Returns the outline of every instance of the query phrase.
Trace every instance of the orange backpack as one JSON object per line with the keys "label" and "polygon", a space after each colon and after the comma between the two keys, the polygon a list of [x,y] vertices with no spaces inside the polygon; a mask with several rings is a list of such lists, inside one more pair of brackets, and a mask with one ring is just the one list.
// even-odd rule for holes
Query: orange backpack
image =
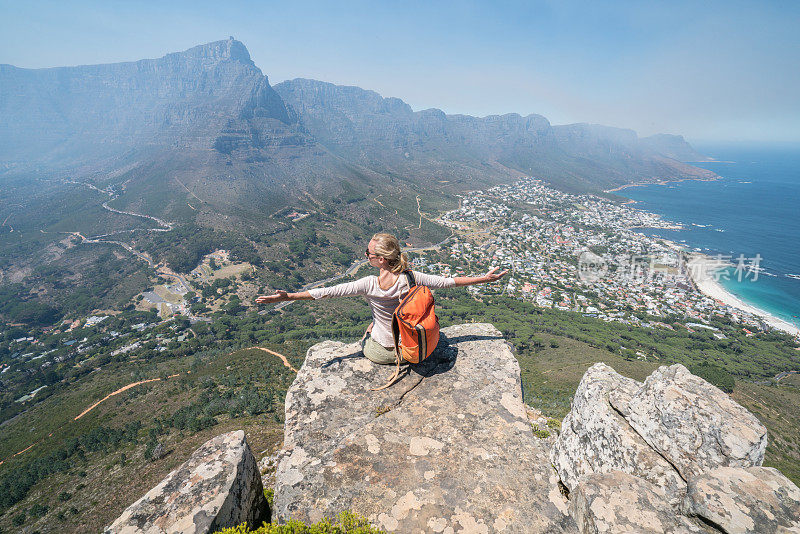
{"label": "orange backpack", "polygon": [[407,362],[416,364],[426,359],[435,349],[438,343],[440,335],[439,322],[434,310],[434,300],[431,290],[424,286],[417,285],[411,270],[407,270],[402,273],[407,277],[410,290],[400,303],[393,314],[392,329],[397,360],[397,366],[394,374],[387,384],[373,390],[380,390],[392,385],[399,374],[399,367],[401,358]]}

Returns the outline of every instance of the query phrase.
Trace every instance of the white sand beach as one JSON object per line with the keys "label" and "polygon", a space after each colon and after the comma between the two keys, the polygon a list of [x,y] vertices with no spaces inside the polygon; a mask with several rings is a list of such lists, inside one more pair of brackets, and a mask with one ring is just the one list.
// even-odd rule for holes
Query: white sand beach
{"label": "white sand beach", "polygon": [[704,294],[727,305],[760,317],[770,326],[795,336],[800,336],[800,329],[788,322],[774,316],[765,311],[748,304],[726,290],[713,276],[716,271],[729,266],[728,264],[717,259],[698,254],[691,257],[687,265],[688,271],[697,288]]}

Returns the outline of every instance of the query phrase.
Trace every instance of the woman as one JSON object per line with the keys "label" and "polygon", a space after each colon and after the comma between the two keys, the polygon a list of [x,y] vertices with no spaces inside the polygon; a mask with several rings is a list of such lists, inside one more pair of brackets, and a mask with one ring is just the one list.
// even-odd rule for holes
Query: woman
{"label": "woman", "polygon": [[[367,276],[355,281],[324,288],[318,288],[298,293],[289,293],[277,290],[275,294],[256,297],[255,303],[264,304],[290,300],[302,300],[361,295],[365,296],[372,310],[373,320],[362,339],[362,347],[364,355],[373,362],[380,364],[395,364],[396,358],[391,328],[392,316],[399,303],[409,290],[407,278],[402,273],[409,268],[406,254],[402,252],[397,238],[390,234],[380,233],[374,235],[368,245],[365,255],[371,265],[379,270],[378,276]],[[459,287],[496,281],[506,274],[507,270],[497,273],[496,267],[483,276],[477,277],[444,277],[412,271],[416,283],[431,288]]]}

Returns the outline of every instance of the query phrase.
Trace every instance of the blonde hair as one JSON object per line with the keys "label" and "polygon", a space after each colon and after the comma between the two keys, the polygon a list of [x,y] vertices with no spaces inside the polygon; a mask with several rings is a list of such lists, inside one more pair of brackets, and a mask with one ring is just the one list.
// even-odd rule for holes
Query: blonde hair
{"label": "blonde hair", "polygon": [[407,255],[401,251],[400,244],[397,238],[393,235],[385,233],[377,233],[372,237],[371,241],[375,243],[375,254],[387,259],[392,273],[401,273],[409,268]]}

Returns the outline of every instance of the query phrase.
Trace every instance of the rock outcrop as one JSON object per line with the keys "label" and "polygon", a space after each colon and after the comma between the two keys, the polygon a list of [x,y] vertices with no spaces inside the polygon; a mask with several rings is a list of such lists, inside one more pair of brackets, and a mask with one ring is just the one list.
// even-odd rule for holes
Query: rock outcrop
{"label": "rock outcrop", "polygon": [[[499,331],[489,324],[470,324],[444,328],[437,351],[423,364],[407,367],[392,388],[373,392],[393,371],[364,359],[358,345],[326,341],[313,346],[287,395],[284,448],[262,460],[261,468],[275,481],[274,522],[297,519],[310,523],[348,511],[364,516],[375,526],[390,532],[479,533],[499,532],[550,533],[800,533],[800,489],[775,469],[761,467],[767,432],[755,417],[719,390],[677,365],[659,368],[643,383],[623,377],[603,363],[593,365],[584,375],[558,437],[537,438],[531,428],[549,422],[523,403],[519,365]],[[244,522],[257,525],[267,512],[256,463],[240,431],[221,435],[203,445],[190,459],[126,511],[106,532],[207,532]]]}
{"label": "rock outcrop", "polygon": [[255,459],[246,441],[244,431],[235,431],[217,436],[204,444],[183,464],[144,496],[129,507],[105,532],[118,534],[209,533],[244,522],[253,525],[269,519],[268,505],[264,497],[262,484]]}
{"label": "rock outcrop", "polygon": [[553,464],[565,486],[570,490],[571,512],[581,532],[701,532],[709,528],[728,533],[800,532],[800,489],[776,470],[761,467],[767,442],[767,430],[754,416],[724,393],[679,365],[658,368],[642,383],[621,376],[605,364],[599,363],[587,370],[577,390],[570,412],[563,422],[562,431],[551,451]]}
{"label": "rock outcrop", "polygon": [[691,374],[684,366],[678,364],[659,368],[648,377],[641,388],[632,396],[623,409],[628,422],[658,453],[664,456],[680,473],[687,480],[710,469],[723,466],[746,467],[762,465],[767,443],[767,430],[755,416],[734,401],[726,394],[701,378]]}
{"label": "rock outcrop", "polygon": [[670,463],[650,446],[626,421],[622,415],[614,409],[609,401],[609,395],[613,393],[618,404],[629,401],[641,386],[638,382],[620,375],[607,365],[599,363],[587,370],[574,396],[570,413],[563,420],[560,435],[551,453],[551,459],[566,487],[571,491],[575,490],[582,478],[588,475],[620,471],[643,478],[663,490],[674,505],[679,503],[686,489],[686,483]]}
{"label": "rock outcrop", "polygon": [[723,467],[711,470],[690,481],[685,507],[687,513],[700,517],[705,521],[728,533],[751,534],[773,532],[800,532],[800,489],[774,468],[755,467],[745,468]]}
{"label": "rock outcrop", "polygon": [[596,534],[613,532],[681,534],[702,531],[698,526],[675,512],[666,501],[664,490],[641,478],[619,471],[611,471],[606,473],[591,474],[583,478],[571,495],[571,511],[582,533]]}
{"label": "rock outcrop", "polygon": [[286,397],[285,444],[278,464],[274,515],[280,522],[293,518],[312,522],[351,509],[387,531],[410,532],[567,532],[575,530],[543,443],[533,435],[523,405],[518,362],[498,331],[489,324],[473,324],[444,328],[438,350],[423,364],[409,368],[401,381],[385,391],[373,392],[368,389],[384,383],[392,369],[374,365],[360,354],[358,345],[327,341],[313,346]]}
{"label": "rock outcrop", "polygon": [[658,368],[643,384],[621,376],[605,364],[597,363],[587,371],[578,388],[570,412],[562,424],[562,432],[551,453],[551,459],[565,485],[572,490],[583,475],[619,470],[643,478],[664,489],[674,505],[685,492],[687,480],[710,469],[723,466],[745,467],[759,465],[763,462],[767,439],[766,429],[754,416],[717,388],[691,373],[681,365]]}

